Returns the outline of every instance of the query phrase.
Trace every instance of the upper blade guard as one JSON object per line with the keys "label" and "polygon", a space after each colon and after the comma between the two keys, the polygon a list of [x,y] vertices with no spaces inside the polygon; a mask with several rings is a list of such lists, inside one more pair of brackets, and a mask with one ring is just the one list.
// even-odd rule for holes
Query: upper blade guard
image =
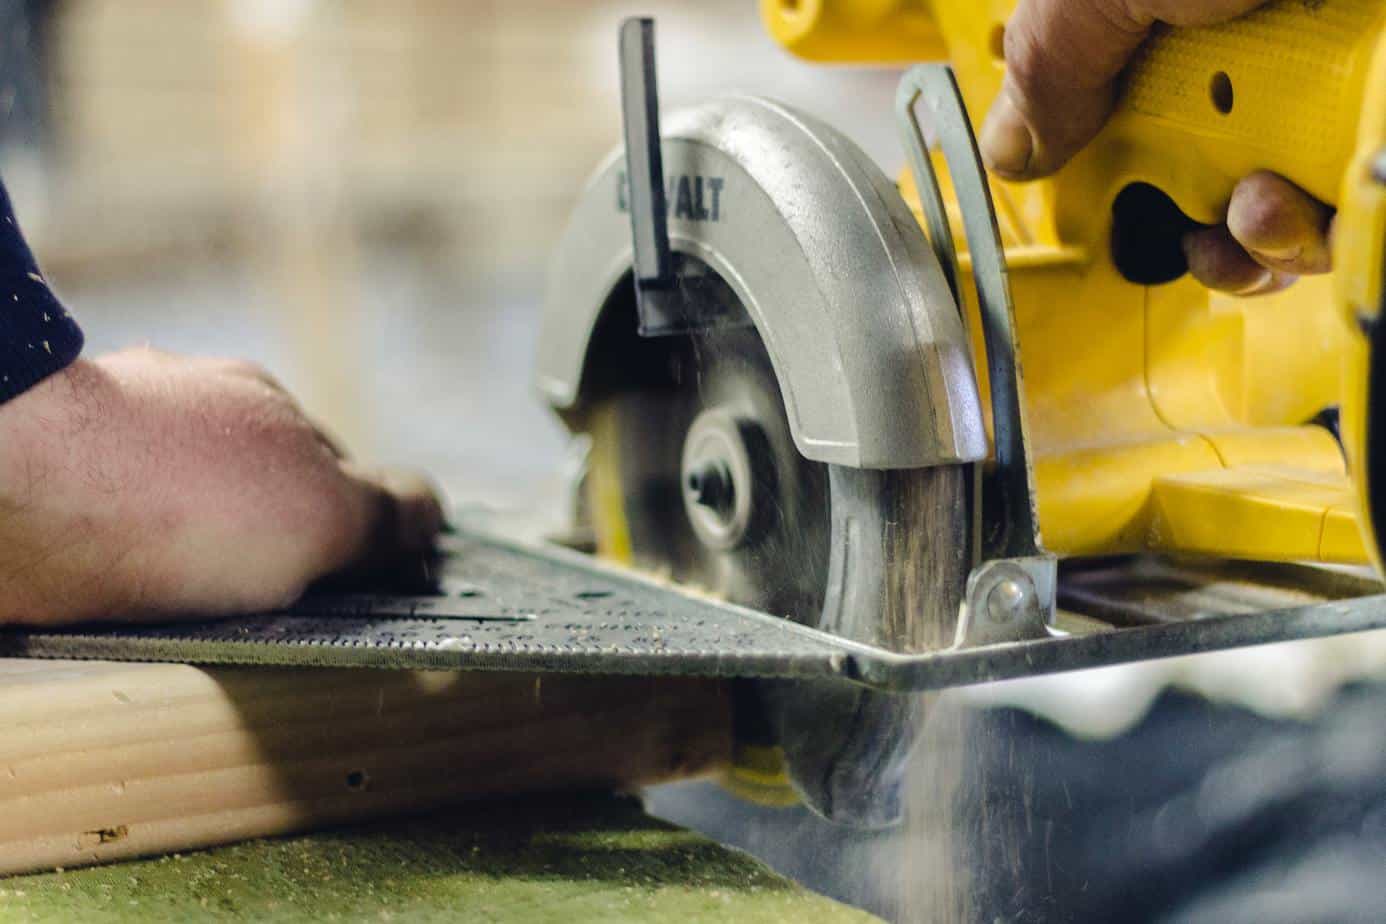
{"label": "upper blade guard", "polygon": [[[731,97],[672,114],[663,121],[663,172],[668,189],[668,233],[672,251],[700,260],[732,287],[764,341],[778,379],[795,444],[807,459],[862,468],[901,469],[980,460],[988,451],[970,346],[954,300],[924,236],[890,181],[845,137],[803,114],[762,98]],[[542,319],[536,377],[541,394],[559,411],[575,411],[582,404],[594,331],[614,292],[624,294],[634,258],[624,153],[617,149],[598,169],[574,212],[556,253]]]}

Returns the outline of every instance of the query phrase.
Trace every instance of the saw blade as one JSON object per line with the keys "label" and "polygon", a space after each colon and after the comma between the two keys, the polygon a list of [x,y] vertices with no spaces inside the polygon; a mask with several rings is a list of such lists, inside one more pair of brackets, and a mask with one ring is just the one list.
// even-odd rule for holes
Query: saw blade
{"label": "saw blade", "polygon": [[[616,466],[622,495],[620,528],[629,538],[635,566],[711,596],[813,625],[822,607],[829,556],[829,504],[826,466],[806,460],[795,450],[769,358],[753,328],[708,330],[666,346],[672,387],[621,394],[603,410],[614,418],[598,438],[615,442],[597,449]],[[696,501],[687,482],[711,459],[726,466],[723,490],[730,493],[725,513]],[[598,536],[611,533],[613,523],[598,523]]]}
{"label": "saw blade", "polygon": [[[756,328],[746,325],[686,331],[679,336],[619,340],[610,355],[650,372],[646,380],[607,395],[590,413],[589,505],[601,553],[696,591],[851,639],[906,650],[942,647],[950,642],[967,559],[964,481],[958,468],[888,472],[853,470],[807,460],[794,442],[772,360]],[[806,802],[824,815],[856,824],[875,825],[893,822],[898,806],[894,793],[917,723],[918,699],[873,694],[851,686],[764,683],[744,691],[748,712],[763,716],[768,737],[755,743],[781,747],[790,779]],[[702,267],[698,292],[707,314],[733,318],[746,312],[732,289]],[[617,309],[613,327],[636,331],[633,305]]]}

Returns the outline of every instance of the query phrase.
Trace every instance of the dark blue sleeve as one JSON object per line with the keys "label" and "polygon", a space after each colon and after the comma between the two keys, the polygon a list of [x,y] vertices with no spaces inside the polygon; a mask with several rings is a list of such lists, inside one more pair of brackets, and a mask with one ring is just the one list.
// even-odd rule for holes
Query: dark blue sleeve
{"label": "dark blue sleeve", "polygon": [[67,366],[80,354],[84,342],[82,333],[42,276],[16,221],[7,192],[0,182],[0,403],[15,397],[43,379]]}

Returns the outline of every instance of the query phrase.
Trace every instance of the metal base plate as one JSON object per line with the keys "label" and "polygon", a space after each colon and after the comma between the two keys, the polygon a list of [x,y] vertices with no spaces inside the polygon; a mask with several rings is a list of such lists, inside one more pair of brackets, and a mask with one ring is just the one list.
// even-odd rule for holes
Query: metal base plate
{"label": "metal base plate", "polygon": [[891,691],[923,690],[1279,641],[1386,628],[1386,596],[1374,580],[1313,568],[1246,565],[1220,569],[1175,567],[1146,559],[1068,566],[1060,580],[1058,621],[1053,637],[955,648],[923,655],[901,655],[834,637],[774,616],[707,599],[556,546],[532,546],[477,532],[465,532],[449,540],[439,594],[413,597],[347,595],[310,597],[288,611],[210,622],[141,626],[90,626],[58,631],[0,631],[0,656],[242,664],[780,678],[840,678]]}

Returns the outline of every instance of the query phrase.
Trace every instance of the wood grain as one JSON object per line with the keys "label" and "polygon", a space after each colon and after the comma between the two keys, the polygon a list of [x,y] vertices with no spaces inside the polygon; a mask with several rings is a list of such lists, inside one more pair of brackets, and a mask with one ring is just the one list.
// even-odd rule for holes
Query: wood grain
{"label": "wood grain", "polygon": [[0,660],[0,875],[75,865],[222,843],[498,794],[573,788],[621,788],[712,771],[730,752],[730,709],[725,687],[710,681],[320,669],[200,668],[184,665]]}

